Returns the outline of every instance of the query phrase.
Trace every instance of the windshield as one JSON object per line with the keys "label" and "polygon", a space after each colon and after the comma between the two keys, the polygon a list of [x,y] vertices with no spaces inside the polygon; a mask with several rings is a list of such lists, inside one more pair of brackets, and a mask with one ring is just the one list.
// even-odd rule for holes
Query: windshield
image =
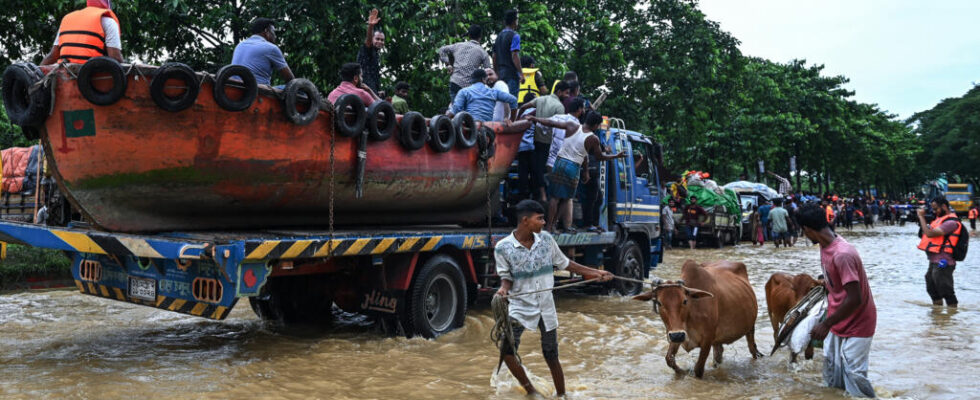
{"label": "windshield", "polygon": [[740,195],[740,199],[742,210],[746,212],[750,210],[750,206],[754,205],[758,205],[758,196],[750,195]]}
{"label": "windshield", "polygon": [[948,201],[955,201],[966,202],[970,201],[970,196],[967,194],[960,194],[948,193],[946,197]]}

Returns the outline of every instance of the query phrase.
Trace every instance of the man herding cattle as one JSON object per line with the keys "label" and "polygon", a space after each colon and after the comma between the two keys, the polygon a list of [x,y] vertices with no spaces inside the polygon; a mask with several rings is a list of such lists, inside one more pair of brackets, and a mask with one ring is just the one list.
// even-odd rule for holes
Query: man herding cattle
{"label": "man herding cattle", "polygon": [[754,334],[758,305],[754,291],[749,282],[745,265],[739,262],[718,261],[702,265],[688,259],[682,267],[682,280],[658,282],[651,291],[634,297],[635,300],[653,301],[654,312],[659,314],[665,325],[670,343],[666,359],[668,365],[680,374],[686,372],[677,366],[675,356],[681,344],[687,352],[697,348],[701,348],[694,372],[699,379],[703,376],[705,364],[710,351],[714,350],[715,366],[722,362],[723,345],[732,343],[742,337],[746,338],[750,352],[755,359],[762,356],[755,345]]}
{"label": "man herding cattle", "polygon": [[800,209],[799,219],[805,235],[812,241],[820,245],[825,287],[828,291],[827,301],[828,305],[826,319],[816,325],[811,331],[812,340],[824,340],[824,381],[830,387],[845,389],[852,396],[875,397],[875,391],[867,377],[870,349],[877,322],[876,309],[861,258],[854,246],[832,231],[827,221],[825,211],[816,205],[808,205]]}

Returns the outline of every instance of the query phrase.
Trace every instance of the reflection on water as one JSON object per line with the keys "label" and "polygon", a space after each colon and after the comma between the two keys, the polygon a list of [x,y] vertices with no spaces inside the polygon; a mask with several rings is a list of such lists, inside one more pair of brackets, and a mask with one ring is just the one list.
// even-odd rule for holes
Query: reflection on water
{"label": "reflection on water", "polygon": [[[68,292],[46,292],[0,296],[0,395],[6,398],[118,398],[127,397],[172,398],[231,397],[360,399],[371,398],[427,399],[470,398],[517,399],[524,397],[505,371],[492,380],[497,355],[487,336],[493,321],[485,305],[469,313],[464,328],[433,341],[387,337],[377,333],[365,317],[337,312],[339,322],[326,331],[273,331],[255,317],[244,302],[224,322],[214,322]],[[564,293],[558,297],[560,350],[571,399],[722,398],[773,398],[806,399],[840,398],[842,392],[821,387],[822,354],[791,368],[786,351],[753,361],[743,339],[726,347],[724,364],[715,368],[709,361],[704,380],[674,374],[663,359],[667,346],[663,325],[652,313],[649,304],[618,297]],[[924,289],[925,257],[916,249],[915,226],[843,232],[862,254],[878,308],[879,320],[871,357],[870,377],[882,397],[930,398],[974,398],[980,358],[974,350],[980,327],[980,276],[970,269],[980,257],[972,253],[955,274],[961,309],[933,308]],[[764,282],[775,271],[820,273],[816,245],[782,249],[742,246],[717,250],[674,250],[654,273],[663,278],[676,279],[684,259],[745,261],[760,304],[756,335],[760,350],[766,353],[773,347],[772,331],[765,308]],[[540,387],[552,390],[549,371],[541,356],[537,332],[527,332],[520,352]],[[677,363],[692,368],[697,354],[680,352]]]}

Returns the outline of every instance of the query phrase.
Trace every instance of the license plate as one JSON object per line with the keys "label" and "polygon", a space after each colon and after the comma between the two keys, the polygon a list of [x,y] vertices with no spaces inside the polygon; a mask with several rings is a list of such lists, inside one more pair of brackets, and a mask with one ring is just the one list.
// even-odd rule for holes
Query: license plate
{"label": "license plate", "polygon": [[128,293],[129,297],[143,300],[154,301],[156,300],[156,280],[152,279],[139,278],[135,277],[129,277],[129,284]]}

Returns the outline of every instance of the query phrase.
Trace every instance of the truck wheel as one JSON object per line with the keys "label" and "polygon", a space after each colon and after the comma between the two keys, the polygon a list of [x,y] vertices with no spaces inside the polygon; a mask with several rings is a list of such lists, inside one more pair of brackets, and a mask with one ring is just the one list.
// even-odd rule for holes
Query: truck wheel
{"label": "truck wheel", "polygon": [[[632,240],[628,240],[617,249],[617,259],[612,271],[614,275],[629,278],[641,280],[644,279],[643,256],[639,246]],[[640,293],[643,284],[616,279],[612,283],[613,288],[620,294],[624,296],[632,296]]]}
{"label": "truck wheel", "polygon": [[720,230],[716,230],[714,234],[712,243],[714,247],[719,249],[723,247],[724,245],[724,241],[723,234]]}
{"label": "truck wheel", "polygon": [[255,314],[264,320],[270,321],[285,325],[308,324],[324,324],[332,321],[332,295],[326,288],[327,281],[325,276],[292,276],[284,277],[270,278],[259,296],[249,298],[250,304]]}
{"label": "truck wheel", "polygon": [[410,290],[409,316],[410,330],[426,338],[435,338],[463,325],[467,304],[467,292],[460,266],[452,257],[445,255],[436,255],[427,261],[417,275]]}

